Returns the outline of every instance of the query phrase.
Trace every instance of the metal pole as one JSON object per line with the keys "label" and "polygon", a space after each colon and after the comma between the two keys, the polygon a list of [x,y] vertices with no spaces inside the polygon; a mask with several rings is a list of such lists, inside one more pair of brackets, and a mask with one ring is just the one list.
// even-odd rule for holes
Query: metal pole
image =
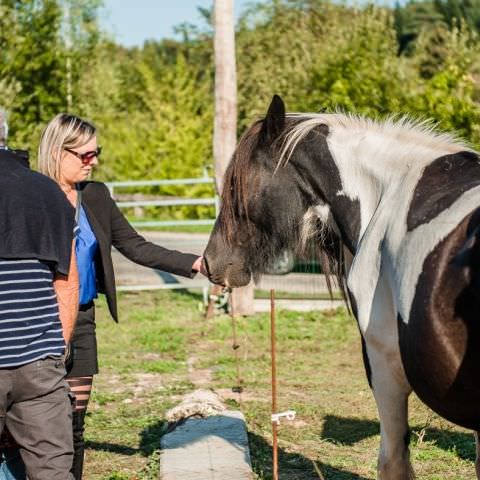
{"label": "metal pole", "polygon": [[[275,332],[275,290],[271,288],[270,292],[271,314],[271,364],[272,402],[272,416],[277,413],[277,390],[276,369]],[[277,426],[277,422],[272,419],[273,447],[272,445],[273,453],[273,480],[278,480],[278,449]]]}

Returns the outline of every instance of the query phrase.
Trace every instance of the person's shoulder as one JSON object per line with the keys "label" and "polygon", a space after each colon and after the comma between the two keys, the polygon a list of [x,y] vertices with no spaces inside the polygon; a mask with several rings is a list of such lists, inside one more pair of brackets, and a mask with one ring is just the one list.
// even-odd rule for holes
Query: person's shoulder
{"label": "person's shoulder", "polygon": [[64,196],[63,192],[56,181],[49,177],[37,171],[32,170],[25,167],[24,174],[30,177],[31,181],[33,181],[37,183],[50,192]]}
{"label": "person's shoulder", "polygon": [[47,202],[50,208],[58,208],[59,212],[65,210],[69,212],[72,208],[64,193],[56,181],[45,175],[39,172],[26,168],[24,173],[30,188],[27,188],[28,194],[39,200]]}
{"label": "person's shoulder", "polygon": [[92,197],[99,198],[99,197],[106,198],[111,196],[108,188],[106,184],[102,182],[94,181],[86,181],[79,184],[79,187],[82,192],[82,196],[88,198]]}
{"label": "person's shoulder", "polygon": [[0,159],[5,161],[12,162],[26,168],[29,168],[28,160],[26,160],[25,157],[28,159],[28,152],[24,150],[14,150],[7,148],[0,148]]}
{"label": "person's shoulder", "polygon": [[79,185],[80,189],[84,191],[94,191],[98,192],[109,191],[107,186],[105,183],[97,181],[89,180],[87,181],[81,182]]}

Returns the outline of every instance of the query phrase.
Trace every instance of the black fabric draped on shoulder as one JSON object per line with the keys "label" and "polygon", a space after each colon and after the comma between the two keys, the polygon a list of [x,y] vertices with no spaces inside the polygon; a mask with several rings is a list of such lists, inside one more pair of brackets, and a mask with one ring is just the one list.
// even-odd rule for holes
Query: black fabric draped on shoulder
{"label": "black fabric draped on shoulder", "polygon": [[19,259],[34,258],[48,263],[54,272],[68,274],[73,236],[74,218],[74,210],[55,181],[26,167],[24,162],[14,152],[0,149],[0,258],[11,259]]}

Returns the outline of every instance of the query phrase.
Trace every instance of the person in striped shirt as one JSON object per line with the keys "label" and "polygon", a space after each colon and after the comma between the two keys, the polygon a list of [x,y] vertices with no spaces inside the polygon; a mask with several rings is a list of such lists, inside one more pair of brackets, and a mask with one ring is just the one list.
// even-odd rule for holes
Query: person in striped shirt
{"label": "person in striped shirt", "polygon": [[70,338],[77,313],[78,297],[78,280],[75,257],[72,253],[74,211],[55,182],[43,175],[29,169],[20,157],[6,147],[6,121],[0,117],[0,360],[0,433],[6,426],[17,443],[29,480],[72,480],[70,472],[73,456],[70,391],[66,382],[64,361],[65,343]]}

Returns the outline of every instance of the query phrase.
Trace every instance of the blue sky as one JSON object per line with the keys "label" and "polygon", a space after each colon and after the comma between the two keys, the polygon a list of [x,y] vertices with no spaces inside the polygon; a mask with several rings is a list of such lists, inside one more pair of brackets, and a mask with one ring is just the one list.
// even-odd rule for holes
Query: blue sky
{"label": "blue sky", "polygon": [[[201,17],[196,7],[211,7],[214,0],[104,0],[105,7],[102,17],[102,24],[107,31],[112,32],[116,40],[125,46],[142,45],[145,40],[150,38],[157,39],[169,37],[174,37],[173,27],[184,22],[195,24],[201,24]],[[253,0],[234,0],[234,8],[236,16]]]}

